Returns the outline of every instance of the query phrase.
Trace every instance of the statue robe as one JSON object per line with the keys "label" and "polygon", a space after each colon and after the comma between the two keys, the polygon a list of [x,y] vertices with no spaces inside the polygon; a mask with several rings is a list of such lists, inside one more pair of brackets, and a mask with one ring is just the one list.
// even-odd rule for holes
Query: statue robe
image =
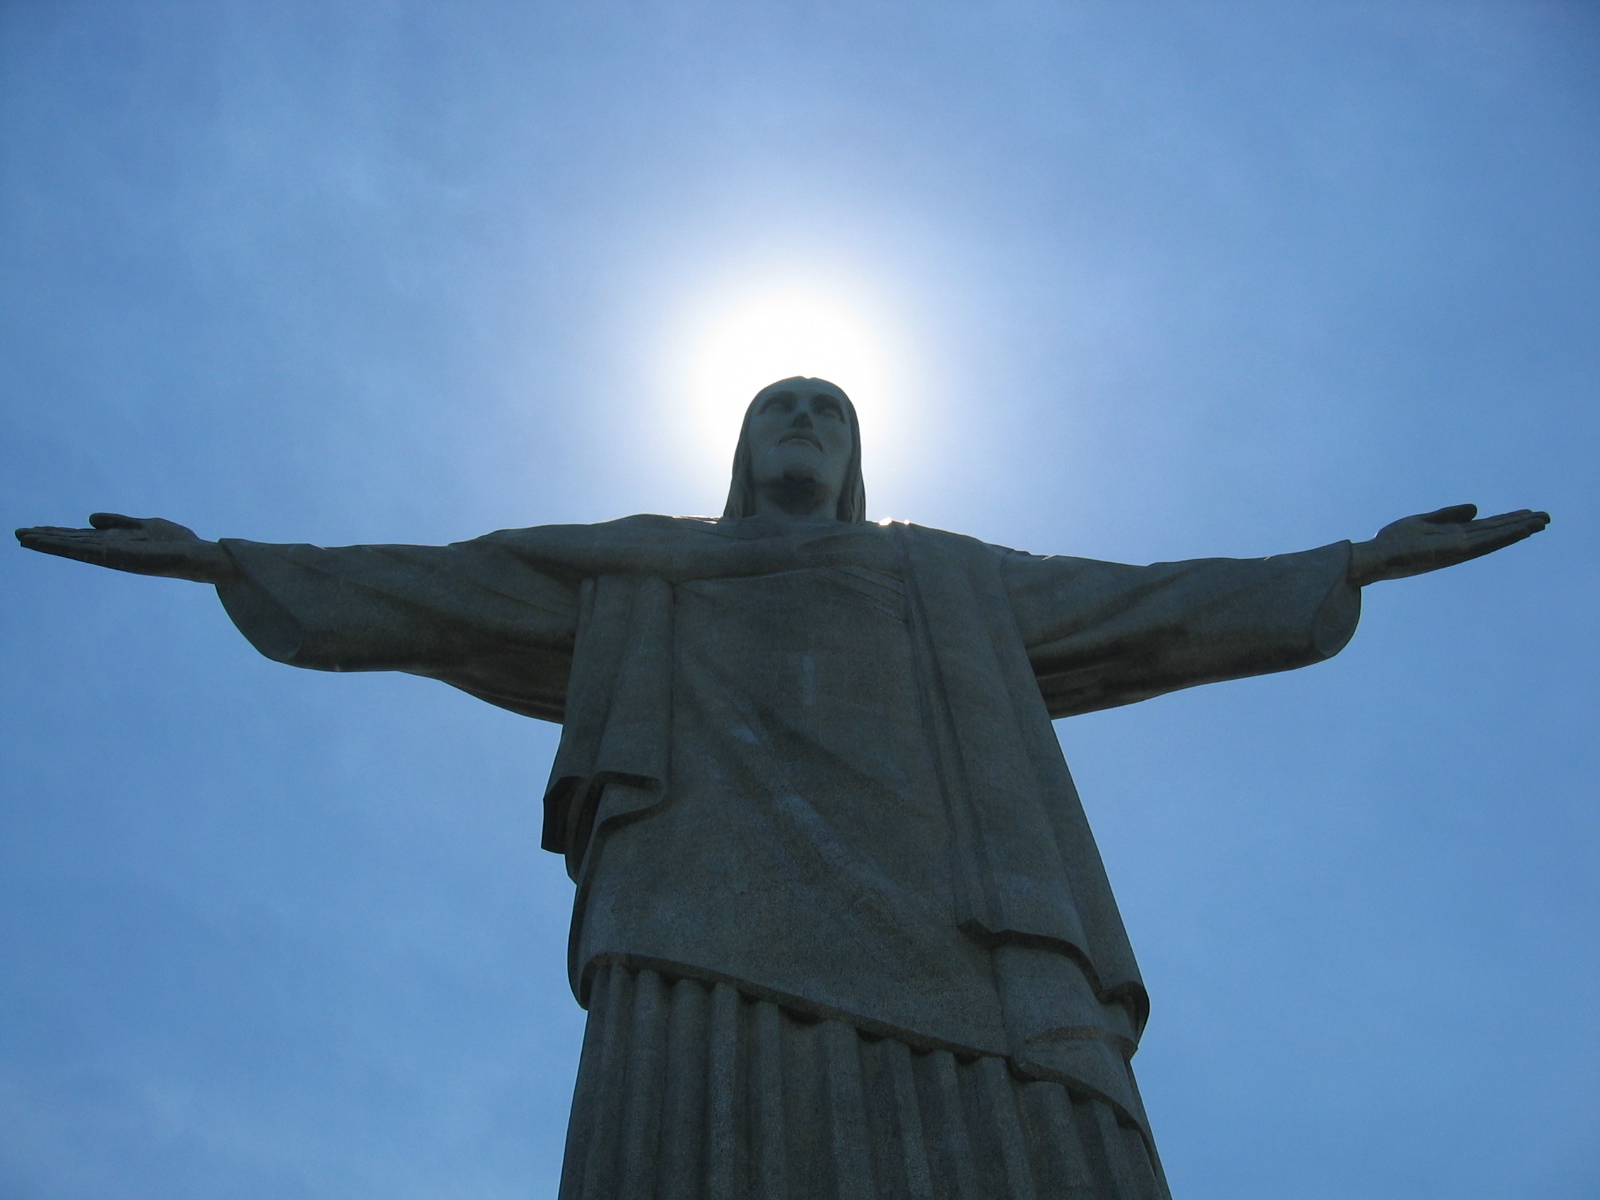
{"label": "statue robe", "polygon": [[544,848],[563,854],[577,889],[568,962],[575,995],[588,1007],[595,975],[616,966],[733,987],[745,995],[924,1050],[1005,1057],[1018,1078],[1054,1081],[1107,1104],[1149,1143],[1149,1129],[1128,1064],[1149,1011],[1146,993],[1050,720],[1213,681],[1297,667],[1334,655],[1354,632],[1360,592],[1348,583],[1349,544],[1255,560],[1208,559],[1140,567],[1013,551],[913,525],[809,525],[639,516],[599,525],[508,530],[447,547],[365,546],[335,549],[225,541],[240,577],[219,590],[230,617],[261,652],[283,663],[329,670],[400,670],[439,679],[515,712],[564,724],[546,800]]}

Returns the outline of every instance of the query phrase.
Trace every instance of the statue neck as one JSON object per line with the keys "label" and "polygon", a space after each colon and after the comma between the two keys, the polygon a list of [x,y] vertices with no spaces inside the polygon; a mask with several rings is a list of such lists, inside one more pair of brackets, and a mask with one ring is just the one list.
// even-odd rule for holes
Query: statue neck
{"label": "statue neck", "polygon": [[781,520],[808,523],[832,521],[837,519],[838,491],[812,479],[786,477],[757,486],[755,514]]}

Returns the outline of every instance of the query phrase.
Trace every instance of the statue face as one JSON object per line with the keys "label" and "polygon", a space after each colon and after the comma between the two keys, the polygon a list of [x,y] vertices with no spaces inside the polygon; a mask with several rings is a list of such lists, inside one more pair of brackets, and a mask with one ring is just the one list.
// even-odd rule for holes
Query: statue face
{"label": "statue face", "polygon": [[775,486],[805,484],[837,501],[853,451],[853,440],[842,392],[823,380],[795,379],[776,384],[760,394],[750,418],[748,431],[753,480],[759,492]]}

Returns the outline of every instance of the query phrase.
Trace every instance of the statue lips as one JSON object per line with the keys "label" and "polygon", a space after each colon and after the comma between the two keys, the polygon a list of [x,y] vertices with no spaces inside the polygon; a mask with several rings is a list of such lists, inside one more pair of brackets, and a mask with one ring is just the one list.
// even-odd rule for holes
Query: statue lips
{"label": "statue lips", "polygon": [[791,430],[778,439],[778,445],[782,445],[790,441],[799,440],[807,441],[820,451],[823,450],[820,440],[814,433],[806,430]]}

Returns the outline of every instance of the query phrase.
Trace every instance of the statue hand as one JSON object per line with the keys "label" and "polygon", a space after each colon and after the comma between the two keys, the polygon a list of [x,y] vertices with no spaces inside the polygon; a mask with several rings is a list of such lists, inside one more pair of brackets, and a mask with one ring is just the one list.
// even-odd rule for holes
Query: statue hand
{"label": "statue hand", "polygon": [[1429,513],[1401,519],[1382,528],[1373,539],[1353,545],[1349,579],[1357,585],[1429,572],[1490,553],[1542,531],[1550,519],[1547,513],[1522,510],[1476,520],[1477,507],[1471,504],[1448,507]]}
{"label": "statue hand", "polygon": [[25,548],[128,572],[187,579],[215,584],[230,581],[237,573],[233,561],[218,543],[201,539],[185,526],[159,518],[138,519],[111,513],[95,513],[89,517],[92,528],[36,527],[15,530],[18,541]]}

